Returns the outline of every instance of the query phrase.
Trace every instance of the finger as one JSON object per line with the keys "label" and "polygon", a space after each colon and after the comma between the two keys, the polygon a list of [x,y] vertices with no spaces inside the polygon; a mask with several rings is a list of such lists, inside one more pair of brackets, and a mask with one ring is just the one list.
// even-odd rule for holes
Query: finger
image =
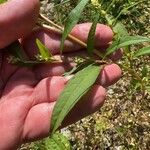
{"label": "finger", "polygon": [[[101,46],[105,46],[106,45],[110,42],[111,42],[113,37],[113,33],[110,27],[107,26],[102,24],[98,24],[96,28],[95,41],[95,47],[100,48]],[[78,38],[82,41],[86,43],[87,42],[87,38],[89,33],[89,31],[91,27],[92,23],[84,23],[76,25],[75,29],[74,27],[71,33],[73,35]]]}
{"label": "finger", "polygon": [[99,110],[101,106],[102,106],[104,102],[106,97],[106,93],[105,89],[101,86],[97,85],[94,85],[92,89],[79,101],[71,111],[65,118],[62,124],[62,127],[64,127],[73,123],[74,123],[79,120]]}
{"label": "finger", "polygon": [[57,76],[62,76],[65,72],[69,72],[76,64],[71,62],[67,63],[63,62],[59,62],[61,63],[57,63],[43,64],[39,65],[34,68],[34,71],[36,76],[38,80],[41,80],[48,77]]}
{"label": "finger", "polygon": [[121,78],[122,72],[120,67],[116,64],[109,64],[111,65],[107,65],[102,69],[100,74],[97,80],[97,83],[103,86],[103,87],[107,87],[114,84],[115,83]]}
{"label": "finger", "polygon": [[108,57],[113,61],[114,62],[115,62],[122,58],[123,54],[123,53],[122,49],[120,49],[116,51]]}
{"label": "finger", "polygon": [[[59,64],[46,64],[40,65],[37,67],[36,67],[34,71],[36,75],[36,77],[40,80],[44,78],[55,76],[61,76],[66,72],[70,71],[73,66],[75,66],[76,65],[72,63],[67,65],[66,65],[62,63],[57,63]],[[101,70],[100,75],[99,75],[97,80],[97,84],[99,84],[105,87],[107,87],[115,83],[121,78],[122,72],[120,67],[116,64],[111,64],[104,66]]]}
{"label": "finger", "polygon": [[[45,102],[54,102],[58,98],[60,94],[63,90],[68,80],[64,77],[56,76],[52,76],[54,77],[48,77],[40,81],[36,86],[34,90],[32,95],[34,103],[32,104],[34,105]],[[120,78],[121,74],[121,69],[115,64],[110,64],[112,65],[105,66],[101,73],[100,74],[98,78],[96,83],[102,85],[106,87],[116,82]],[[44,73],[43,75],[45,75]],[[42,76],[42,73],[41,74]]]}
{"label": "finger", "polygon": [[[122,49],[117,49],[116,51],[106,57],[112,60],[114,62],[119,61],[117,60],[121,59],[122,55],[123,57],[123,53]],[[101,46],[100,49],[101,52],[104,53],[105,53],[105,52],[107,49],[107,47],[108,49],[110,45],[111,47],[111,43],[109,43],[109,44]],[[95,47],[98,49],[99,49],[99,47]]]}
{"label": "finger", "polygon": [[[28,115],[27,116],[24,127],[23,138],[26,141],[30,141],[34,140],[38,138],[42,138],[48,136],[50,129],[50,122],[52,113],[55,103],[55,102],[51,103],[46,103],[38,104],[31,108]],[[105,89],[100,86],[96,85],[87,93],[87,95],[83,97],[80,101],[67,116],[64,121],[63,123],[63,127],[64,126],[71,124],[88,115],[98,110],[103,104],[106,96]],[[39,126],[38,127],[38,128],[35,127]]]}
{"label": "finger", "polygon": [[26,35],[31,31],[35,24],[37,20],[39,12],[39,0],[11,0],[1,5],[0,6],[0,49],[3,48],[8,45],[12,42],[19,38],[20,38]]}
{"label": "finger", "polygon": [[[51,50],[52,54],[56,54],[59,53],[60,46],[61,36],[60,34],[50,30],[44,29],[42,29],[42,28],[35,31],[25,39],[23,41],[23,46],[24,48],[27,52],[30,57],[36,56],[34,55],[37,54],[37,48],[35,43],[36,39],[36,38],[40,39],[49,50]],[[107,26],[100,24],[97,26],[96,35],[96,39],[95,46],[103,47],[105,45],[112,40],[113,33],[111,29]],[[90,23],[86,23],[84,24],[76,25],[71,33],[77,37],[81,38],[84,41],[86,41],[91,24]],[[65,41],[64,52],[71,52],[79,50],[82,48],[81,46],[71,41],[67,40]]]}
{"label": "finger", "polygon": [[50,122],[55,102],[51,103],[43,103],[36,105],[30,109],[30,110],[27,116],[25,121],[23,130],[22,137],[23,142],[30,142],[34,140],[34,141],[45,137],[49,135],[50,127]]}
{"label": "finger", "polygon": [[34,89],[33,93],[32,94],[33,99],[32,97],[34,104],[33,102],[33,106],[40,103],[49,102],[53,102],[57,100],[55,99],[57,99],[64,88],[65,84],[67,83],[67,79],[63,78],[65,77],[56,76],[52,76],[54,77],[49,77],[42,80],[38,83]]}

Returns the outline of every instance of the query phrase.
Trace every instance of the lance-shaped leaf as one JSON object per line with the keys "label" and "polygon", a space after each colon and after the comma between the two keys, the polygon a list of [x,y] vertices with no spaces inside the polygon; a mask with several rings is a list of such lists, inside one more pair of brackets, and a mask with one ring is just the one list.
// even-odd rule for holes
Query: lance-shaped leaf
{"label": "lance-shaped leaf", "polygon": [[97,15],[96,16],[93,22],[88,35],[87,44],[87,49],[89,54],[93,54],[92,53],[94,49],[95,39],[95,35],[97,24],[99,20],[99,14]]}
{"label": "lance-shaped leaf", "polygon": [[42,43],[39,39],[36,39],[36,43],[38,47],[40,54],[42,58],[42,59],[46,60],[51,59],[49,58],[53,56],[52,55],[49,51],[47,47],[43,44]]}
{"label": "lance-shaped leaf", "polygon": [[150,45],[149,47],[145,47],[137,51],[134,55],[136,57],[144,55],[150,55]]}
{"label": "lance-shaped leaf", "polygon": [[47,149],[52,150],[71,150],[71,146],[68,140],[65,136],[60,133],[56,133],[54,134],[49,138],[47,138],[44,142]]}
{"label": "lance-shaped leaf", "polygon": [[54,108],[51,121],[51,129],[53,134],[58,128],[61,124],[65,117],[75,105],[80,99],[90,88],[95,82],[98,76],[100,71],[100,67],[96,65],[89,65],[89,66],[80,71],[69,81],[64,90],[59,97]]}
{"label": "lance-shaped leaf", "polygon": [[120,22],[118,22],[113,26],[113,30],[116,35],[117,39],[118,38],[125,36],[128,36],[129,35],[127,30],[123,24]]}
{"label": "lance-shaped leaf", "polygon": [[86,5],[89,1],[90,0],[81,0],[79,3],[70,13],[65,24],[64,31],[63,33],[60,47],[61,51],[61,53],[64,47],[64,43],[68,35],[71,31],[72,29],[77,23],[78,22],[82,12],[83,12],[83,10]]}
{"label": "lance-shaped leaf", "polygon": [[134,44],[139,44],[143,42],[150,42],[150,38],[145,37],[141,36],[126,36],[124,37],[123,37],[119,39],[118,40],[113,42],[111,46],[108,48],[104,57],[104,58],[112,53],[118,49],[124,47]]}

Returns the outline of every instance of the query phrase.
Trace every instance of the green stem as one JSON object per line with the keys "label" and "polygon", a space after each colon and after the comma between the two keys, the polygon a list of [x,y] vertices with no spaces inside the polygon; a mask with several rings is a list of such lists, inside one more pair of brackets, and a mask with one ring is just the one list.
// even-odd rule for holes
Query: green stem
{"label": "green stem", "polygon": [[108,7],[107,6],[106,13],[110,10],[110,9],[113,4],[114,4],[116,0],[112,0]]}
{"label": "green stem", "polygon": [[133,4],[126,8],[123,8],[119,13],[115,19],[113,23],[113,25],[116,24],[116,23],[118,19],[123,13],[125,11],[126,11],[135,6],[142,2],[143,2],[145,1],[140,1],[138,2],[137,2]]}
{"label": "green stem", "polygon": [[136,73],[138,72],[136,72],[132,69],[125,66],[121,64],[118,64],[120,67],[127,71],[129,72],[127,73],[129,73],[136,79],[141,83],[141,88],[143,92],[144,94],[145,92],[145,88],[142,78]]}

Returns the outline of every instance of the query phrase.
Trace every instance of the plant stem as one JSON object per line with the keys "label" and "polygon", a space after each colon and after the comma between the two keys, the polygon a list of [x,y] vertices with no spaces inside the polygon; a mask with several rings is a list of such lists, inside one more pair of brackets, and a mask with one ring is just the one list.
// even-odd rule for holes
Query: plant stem
{"label": "plant stem", "polygon": [[116,23],[118,19],[123,13],[125,11],[126,11],[135,6],[142,2],[143,2],[143,0],[138,2],[137,2],[133,4],[126,8],[123,8],[119,13],[115,19],[114,23],[113,24],[113,25],[116,24]]}
{"label": "plant stem", "polygon": [[47,18],[47,17],[42,14],[39,14],[39,17],[44,20],[48,23],[55,27],[56,28],[61,29],[59,30],[63,30],[63,28],[52,21]]}
{"label": "plant stem", "polygon": [[115,2],[117,0],[112,0],[108,7],[107,6],[106,13],[107,13],[111,7]]}
{"label": "plant stem", "polygon": [[121,64],[117,64],[120,66],[122,66],[120,67],[126,70],[134,77],[141,83],[141,88],[143,91],[144,94],[145,92],[145,87],[143,81],[139,75],[136,73],[138,72],[136,72],[132,69],[125,66]]}
{"label": "plant stem", "polygon": [[[51,25],[55,27],[52,27],[48,25],[42,24],[44,25],[39,25],[41,26],[48,29],[58,33],[61,33],[62,34],[64,30],[64,28],[56,24],[52,21],[48,19],[48,18],[41,14],[40,13],[40,18],[45,20],[46,22],[51,24]],[[77,43],[81,46],[85,48],[87,48],[87,44],[76,37],[70,34],[69,33],[68,38]],[[94,48],[93,53],[97,55],[98,57],[102,58],[105,56],[103,54],[98,51],[100,50],[95,49]]]}

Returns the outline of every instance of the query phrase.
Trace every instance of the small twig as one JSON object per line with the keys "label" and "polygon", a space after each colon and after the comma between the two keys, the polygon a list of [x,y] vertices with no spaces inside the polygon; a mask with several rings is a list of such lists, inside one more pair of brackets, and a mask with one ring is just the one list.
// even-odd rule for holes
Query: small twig
{"label": "small twig", "polygon": [[56,24],[52,21],[47,18],[47,17],[42,14],[39,14],[39,17],[44,20],[48,23],[57,28],[63,31],[63,28],[60,26]]}
{"label": "small twig", "polygon": [[[40,18],[45,20],[46,22],[52,24],[50,25],[55,26],[53,27],[43,24],[44,25],[39,25],[41,26],[48,29],[58,33],[61,33],[62,34],[64,30],[65,29],[60,26],[56,24],[52,21],[48,19],[48,18],[41,14],[40,13]],[[69,33],[68,38],[82,46],[82,47],[87,48],[87,44],[76,37],[70,34]],[[98,57],[103,58],[104,55],[99,52],[99,50],[95,49],[94,48],[93,53],[97,55]]]}
{"label": "small twig", "polygon": [[40,27],[42,27],[49,30],[53,31],[57,33],[62,34],[62,31],[61,30],[54,27],[49,26],[49,25],[37,23],[36,25]]}

